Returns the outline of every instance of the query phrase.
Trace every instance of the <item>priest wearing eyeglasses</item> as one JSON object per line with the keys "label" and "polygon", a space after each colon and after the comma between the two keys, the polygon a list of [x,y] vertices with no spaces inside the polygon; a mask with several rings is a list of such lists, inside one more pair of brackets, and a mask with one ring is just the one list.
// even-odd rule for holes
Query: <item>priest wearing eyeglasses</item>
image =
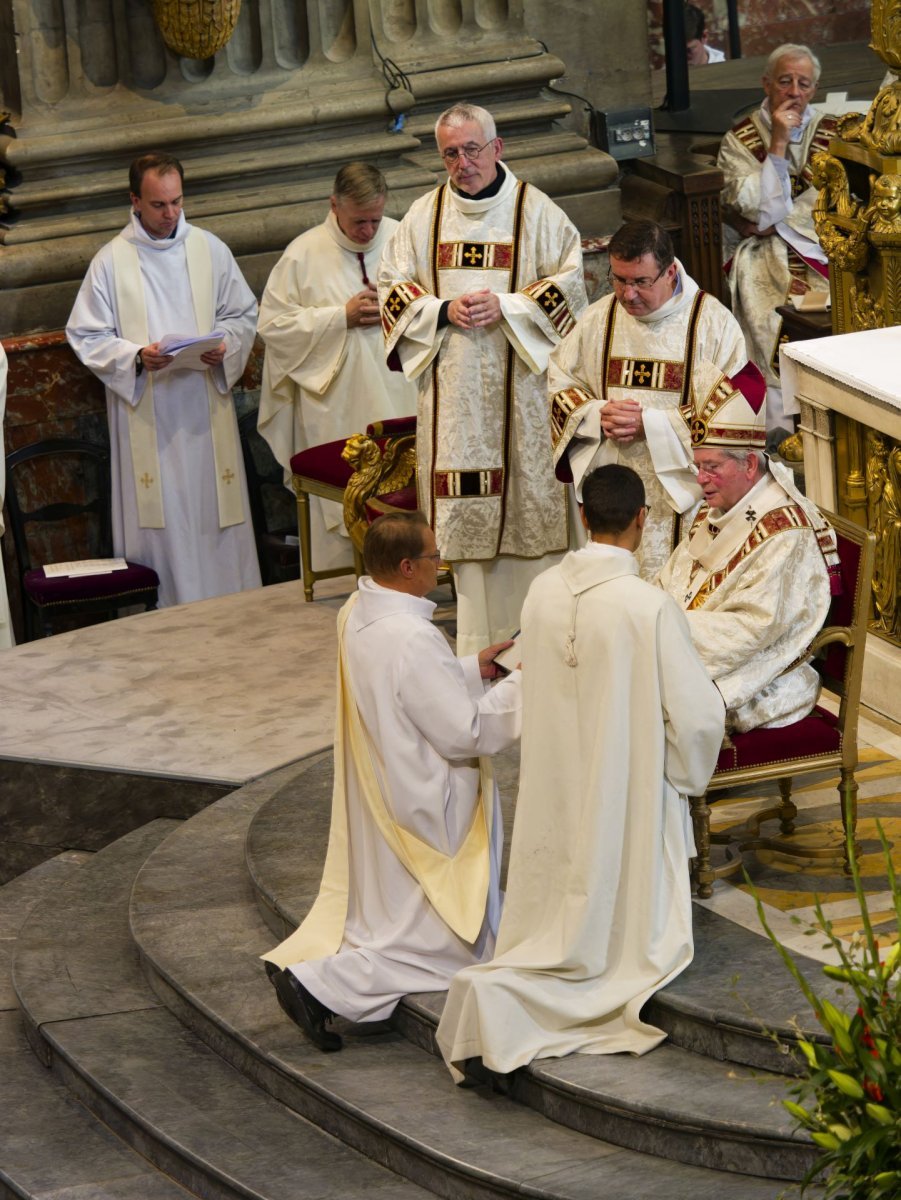
{"label": "priest wearing eyeglasses", "polygon": [[708,364],[701,364],[707,385],[698,391],[692,422],[693,455],[704,504],[657,581],[685,611],[694,646],[727,705],[726,726],[729,732],[788,725],[805,717],[816,703],[821,679],[809,662],[809,645],[824,623],[832,595],[840,586],[836,534],[813,502],[799,492],[790,469],[766,456],[766,401],[753,404]]}
{"label": "priest wearing eyeglasses", "polygon": [[[381,171],[366,162],[350,162],[338,170],[326,220],[293,240],[271,273],[262,298],[258,330],[266,345],[258,425],[290,482],[290,459],[301,450],[362,432],[371,421],[413,415],[416,405],[415,388],[398,373],[390,371],[384,359],[375,284],[380,256],[397,222],[384,215],[388,187]],[[312,555],[318,569],[352,568],[353,554],[339,502],[310,496]]]}
{"label": "priest wearing eyeglasses", "polygon": [[555,464],[560,479],[572,478],[580,498],[582,480],[594,467],[616,462],[630,467],[641,476],[651,510],[637,556],[642,577],[651,581],[667,561],[679,539],[682,515],[691,513],[702,497],[693,470],[691,432],[692,392],[697,365],[705,361],[761,399],[765,382],[756,367],[748,362],[744,339],[736,320],[715,298],[701,291],[676,258],[670,234],[652,221],[633,221],[621,226],[608,246],[612,292],[589,307],[570,336],[551,355],[548,379]]}
{"label": "priest wearing eyeglasses", "polygon": [[586,304],[579,232],[558,206],[536,188],[519,180],[502,160],[503,146],[490,113],[482,108],[459,103],[439,116],[434,134],[449,180],[413,204],[385,251],[379,276],[379,293],[387,352],[397,349],[406,376],[418,383],[417,478],[419,504],[435,531],[440,552],[454,566],[458,597],[457,651],[464,656],[517,630],[520,610],[531,580],[558,560],[569,544],[567,490],[555,480],[549,439],[545,374],[550,350],[568,335]]}

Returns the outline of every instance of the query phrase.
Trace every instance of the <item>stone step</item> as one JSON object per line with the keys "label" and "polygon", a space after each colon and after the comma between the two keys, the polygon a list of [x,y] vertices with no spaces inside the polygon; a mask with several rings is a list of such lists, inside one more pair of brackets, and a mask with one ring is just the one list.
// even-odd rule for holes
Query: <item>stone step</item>
{"label": "stone step", "polygon": [[[509,1094],[555,1121],[607,1142],[691,1164],[776,1178],[801,1179],[816,1155],[808,1135],[798,1132],[779,1101],[786,1096],[786,1081],[781,1074],[743,1068],[700,1046],[698,1054],[676,1043],[665,1043],[646,1057],[577,1055],[541,1061],[512,1076]],[[249,832],[247,854],[261,912],[278,938],[299,922],[317,891],[325,840],[323,807],[330,796],[331,772],[326,755],[261,806]],[[392,1025],[415,1044],[435,1055],[434,1030],[444,1005],[444,993],[406,998],[396,1010]],[[727,922],[716,944],[728,939],[737,927]]]}
{"label": "stone step", "polygon": [[[32,912],[21,930],[13,961],[14,982],[31,1047],[67,1087],[71,1104],[79,1102],[146,1161],[191,1192],[211,1200],[321,1200],[338,1195],[349,1200],[427,1200],[428,1193],[347,1148],[253,1085],[196,1037],[162,1005],[148,985],[128,930],[128,901],[136,871],[147,856],[179,823],[156,820],[99,852]],[[180,1188],[162,1191],[149,1172],[146,1193],[136,1181],[131,1196],[154,1198],[180,1195]],[[135,1171],[122,1169],[123,1188]]]}
{"label": "stone step", "polygon": [[34,906],[52,896],[93,855],[71,850],[48,860],[0,888],[0,1110],[3,1114],[0,1136],[0,1194],[35,1200],[51,1200],[68,1194],[117,1200],[186,1200],[191,1195],[136,1155],[74,1099],[67,1088],[40,1064],[28,1045],[12,985],[11,972],[13,954],[20,929]]}
{"label": "stone step", "polygon": [[[615,1196],[620,1200],[659,1196],[676,1198],[774,1197],[779,1189],[773,1180],[741,1176],[626,1149],[546,1120],[542,1115],[486,1088],[455,1089],[442,1063],[387,1026],[352,1026],[345,1029],[346,1047],[341,1054],[324,1055],[311,1046],[279,1009],[258,958],[273,938],[257,909],[243,862],[242,845],[256,809],[267,801],[264,780],[211,806],[172,835],[148,858],[135,882],[131,906],[131,929],[155,989],[181,1020],[250,1078],[305,1116],[355,1148],[382,1158],[404,1175],[447,1197],[534,1194],[561,1198]],[[295,827],[294,854],[299,869],[308,853],[301,827]],[[729,1157],[699,1128],[694,1138],[715,1147],[708,1152],[724,1161]],[[300,825],[310,818],[304,808]]]}
{"label": "stone step", "polygon": [[[666,1031],[672,1044],[706,1056],[790,1076],[800,1070],[790,1052],[800,1036],[819,1042],[827,1041],[795,983],[767,939],[696,903],[693,908],[695,951],[693,963],[645,1006],[642,1016]],[[252,825],[246,848],[247,863],[259,911],[277,939],[286,936],[304,917],[317,893],[327,843],[332,773],[329,755],[320,755],[293,781],[286,775],[284,784],[273,785],[270,801],[261,808]],[[794,953],[793,958],[819,994],[843,1007],[842,987],[823,976],[821,963]],[[501,796],[508,844],[512,827],[515,774],[500,758]]]}
{"label": "stone step", "polygon": [[192,1194],[176,1184],[135,1153],[77,1102],[66,1087],[40,1064],[28,1044],[18,1011],[0,1011],[0,1108],[4,1111],[0,1139],[0,1194],[39,1200],[77,1196],[92,1200],[188,1200]]}

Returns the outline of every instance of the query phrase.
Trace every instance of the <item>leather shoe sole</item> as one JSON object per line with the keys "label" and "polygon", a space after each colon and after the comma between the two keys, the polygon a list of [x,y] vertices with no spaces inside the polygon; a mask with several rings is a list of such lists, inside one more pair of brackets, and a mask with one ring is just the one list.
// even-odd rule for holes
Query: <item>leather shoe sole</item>
{"label": "leather shoe sole", "polygon": [[341,1050],[343,1042],[340,1036],[325,1029],[325,1022],[332,1015],[297,979],[288,969],[270,971],[267,963],[267,972],[275,990],[280,1007],[322,1052],[333,1052]]}

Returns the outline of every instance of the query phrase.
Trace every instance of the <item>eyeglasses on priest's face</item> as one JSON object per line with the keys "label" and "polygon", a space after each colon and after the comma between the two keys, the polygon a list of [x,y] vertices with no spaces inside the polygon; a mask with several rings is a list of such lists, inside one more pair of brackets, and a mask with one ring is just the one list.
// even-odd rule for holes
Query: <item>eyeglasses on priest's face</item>
{"label": "eyeglasses on priest's face", "polygon": [[413,561],[422,560],[430,560],[437,564],[440,563],[441,556],[438,552],[430,554],[424,554],[413,556]]}
{"label": "eyeglasses on priest's face", "polygon": [[620,290],[631,287],[639,291],[646,291],[652,289],[669,267],[663,267],[654,278],[646,276],[635,278],[625,278],[614,273],[611,268],[607,270],[607,282],[615,289]]}
{"label": "eyeglasses on priest's face", "polygon": [[481,146],[479,146],[473,143],[469,143],[459,148],[449,148],[442,152],[441,156],[446,165],[452,165],[458,162],[461,157],[464,157],[471,162],[477,160],[481,153],[497,139],[493,138]]}

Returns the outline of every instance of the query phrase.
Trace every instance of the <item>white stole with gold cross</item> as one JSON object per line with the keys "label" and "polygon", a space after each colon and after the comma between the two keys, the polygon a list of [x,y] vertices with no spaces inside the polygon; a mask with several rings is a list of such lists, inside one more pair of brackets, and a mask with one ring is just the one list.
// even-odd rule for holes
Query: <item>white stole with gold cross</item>
{"label": "white stole with gold cross", "polygon": [[[153,395],[153,373],[148,374],[145,390],[137,404],[127,406],[130,449],[134,475],[139,526],[146,528],[165,528],[165,522]],[[204,373],[208,395],[220,528],[243,523],[245,516],[238,466],[240,453],[230,392],[220,396],[207,369]],[[119,234],[112,243],[116,299],[121,336],[140,346],[150,344],[140,256],[137,246]],[[207,331],[214,329],[215,312],[212,263],[208,241],[200,229],[190,228],[185,241],[185,253],[197,329]]]}

